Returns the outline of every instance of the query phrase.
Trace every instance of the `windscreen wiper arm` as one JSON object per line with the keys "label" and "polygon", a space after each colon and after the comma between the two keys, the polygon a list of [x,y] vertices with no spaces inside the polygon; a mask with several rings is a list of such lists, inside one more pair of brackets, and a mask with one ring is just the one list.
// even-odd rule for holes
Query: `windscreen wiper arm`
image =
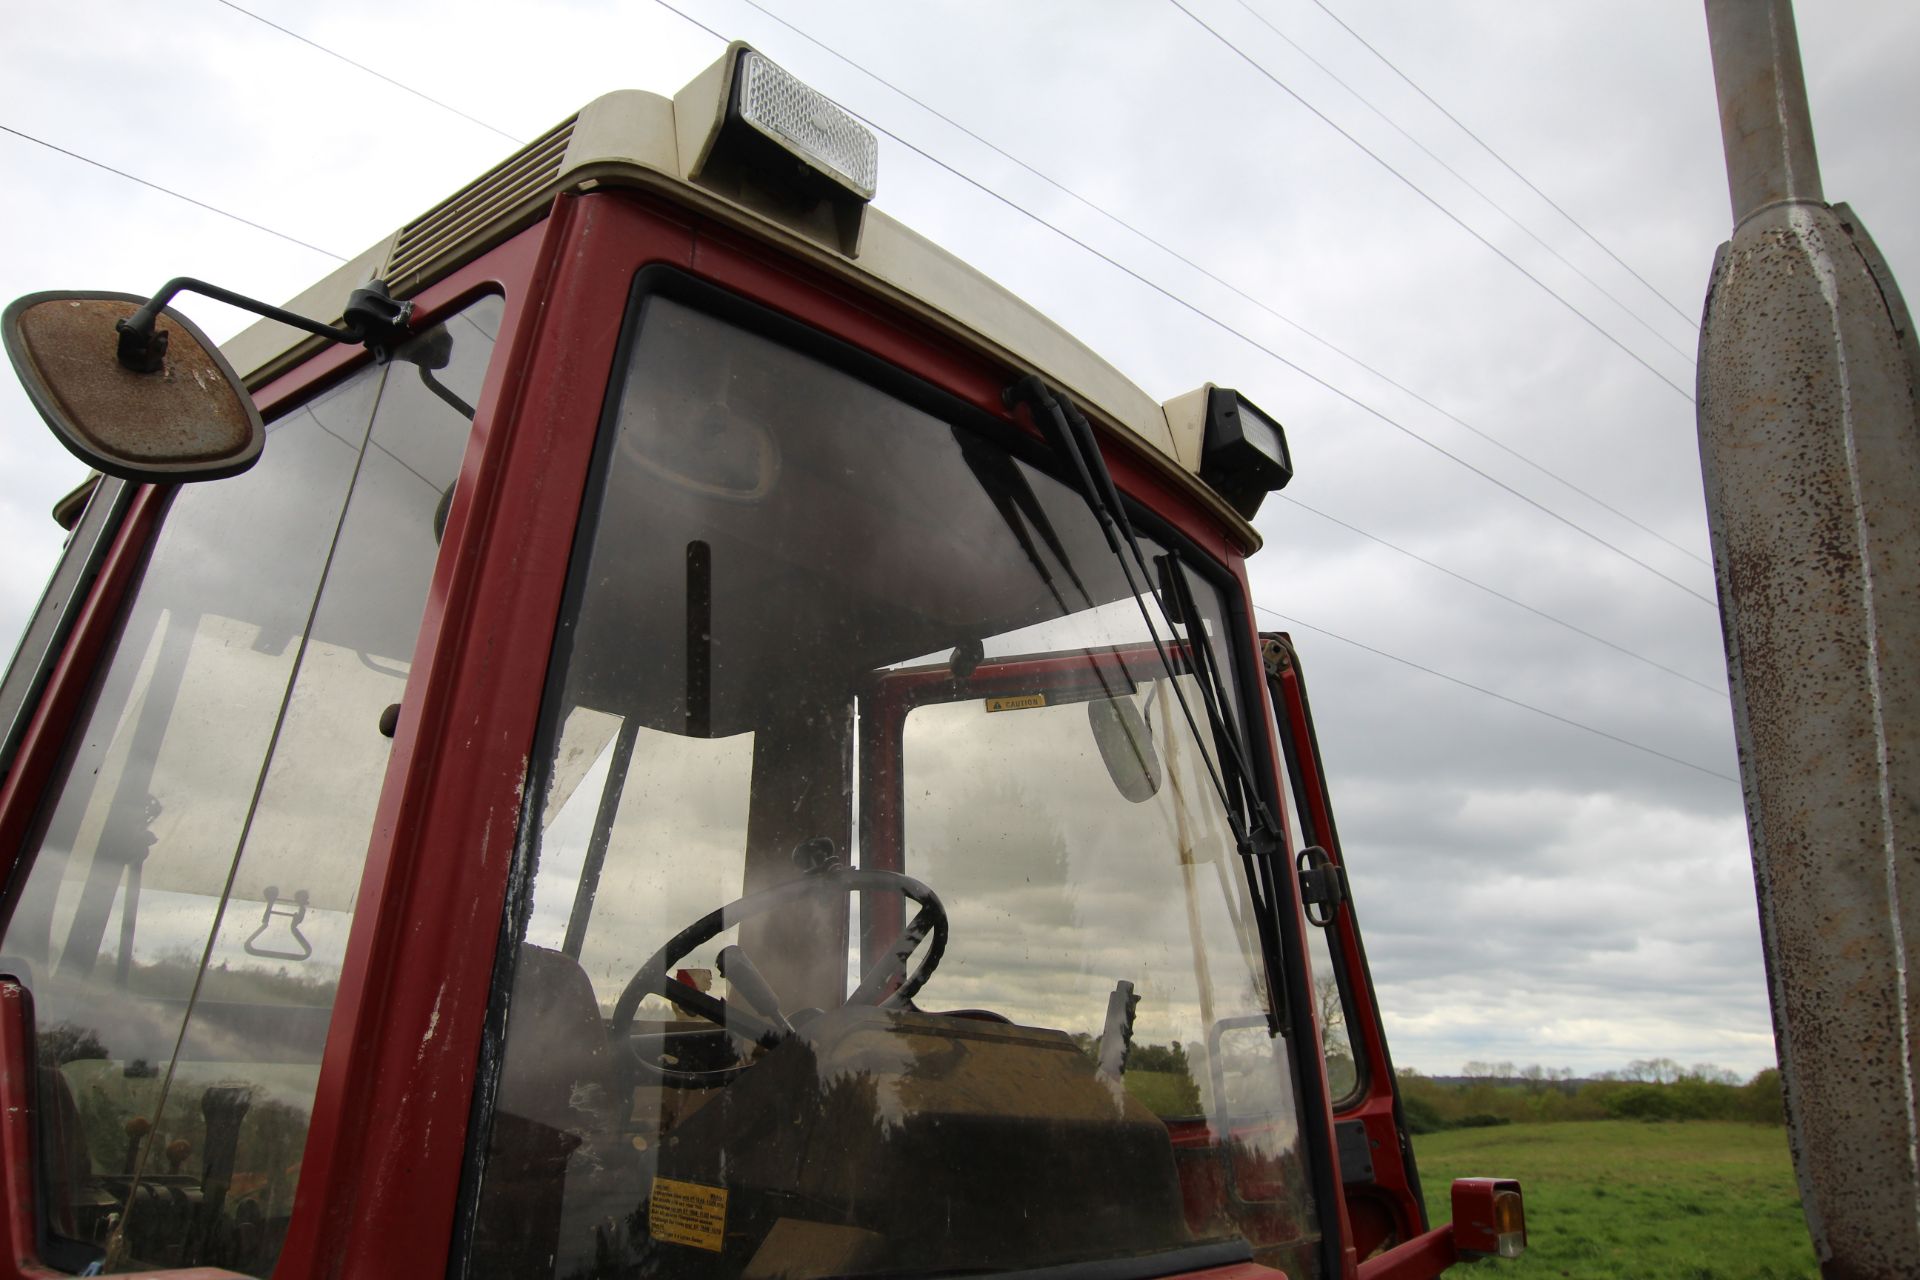
{"label": "windscreen wiper arm", "polygon": [[[1171,679],[1178,674],[1143,598],[1150,595],[1165,618],[1189,617],[1189,649],[1195,651],[1193,614],[1181,614],[1177,602],[1170,608],[1147,564],[1086,419],[1068,399],[1057,395],[1036,377],[1028,375],[1003,393],[1009,408],[1024,401],[1049,444],[1070,463],[1082,497],[1094,515],[1141,612],[1150,637]],[[1208,771],[1239,842],[1247,839],[1247,817],[1272,826],[1235,738],[1209,691],[1206,699],[1209,727],[1216,741],[1225,741],[1231,749],[1223,753],[1221,762],[1242,802],[1237,804],[1209,758]],[[1174,692],[1195,738],[1204,742],[1191,706],[1176,679]],[[1202,671],[1205,655],[1192,657],[1196,674]]]}
{"label": "windscreen wiper arm", "polygon": [[1278,942],[1274,867],[1281,845],[1277,824],[1256,785],[1239,737],[1224,716],[1224,693],[1191,592],[1175,557],[1171,567],[1169,589],[1179,598],[1171,609],[1148,566],[1088,422],[1067,397],[1057,395],[1037,377],[1029,374],[1006,389],[1002,398],[1008,409],[1025,402],[1046,441],[1068,461],[1079,489],[1116,558],[1192,734],[1203,743],[1197,719],[1143,596],[1150,594],[1164,618],[1185,618],[1190,664],[1203,693],[1202,701],[1220,764],[1200,752],[1247,871],[1262,943],[1269,962],[1270,1030],[1279,1030]]}
{"label": "windscreen wiper arm", "polygon": [[1040,555],[1032,534],[1037,532],[1080,594],[1091,605],[1092,599],[1020,466],[1004,452],[985,443],[963,427],[955,426],[952,431],[964,460],[1063,614],[1072,611]]}
{"label": "windscreen wiper arm", "polygon": [[1243,752],[1243,741],[1228,722],[1227,682],[1208,639],[1187,572],[1177,551],[1170,551],[1165,558],[1166,573],[1163,579],[1187,628],[1190,656],[1210,721],[1218,736],[1216,750],[1232,762],[1231,770],[1242,788],[1251,819],[1240,845],[1259,912],[1257,927],[1270,956],[1279,954],[1277,918],[1267,908],[1278,901],[1276,881],[1282,848],[1278,826],[1253,782],[1253,772]]}

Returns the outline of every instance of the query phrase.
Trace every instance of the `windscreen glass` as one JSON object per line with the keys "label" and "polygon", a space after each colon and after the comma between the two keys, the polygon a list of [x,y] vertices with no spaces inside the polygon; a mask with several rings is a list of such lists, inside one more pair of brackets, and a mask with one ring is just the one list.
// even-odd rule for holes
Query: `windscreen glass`
{"label": "windscreen glass", "polygon": [[1272,1029],[1258,926],[1215,780],[1220,733],[1241,733],[1237,694],[1220,688],[1226,723],[1209,727],[1194,645],[1232,671],[1241,659],[1215,579],[1149,538],[1143,548],[1162,576],[1183,575],[1195,594],[1190,617],[1168,618],[1146,583],[1126,579],[1081,497],[998,442],[780,341],[657,293],[639,301],[575,555],[523,832],[531,885],[508,952],[505,1035],[487,1121],[467,1273],[480,1276],[717,1277],[961,1274],[1150,1256],[1168,1273],[1255,1259],[1311,1275],[1318,1228],[1303,1161],[1291,1049]]}

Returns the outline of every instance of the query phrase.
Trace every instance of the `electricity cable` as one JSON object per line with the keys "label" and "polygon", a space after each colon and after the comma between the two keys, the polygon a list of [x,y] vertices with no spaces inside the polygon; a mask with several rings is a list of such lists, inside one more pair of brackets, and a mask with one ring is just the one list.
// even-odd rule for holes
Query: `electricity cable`
{"label": "electricity cable", "polygon": [[1245,0],[1235,0],[1246,12],[1434,162],[1648,332],[1692,366],[1695,357],[1679,346],[1515,215],[1348,83]]}
{"label": "electricity cable", "polygon": [[519,145],[525,145],[526,140],[442,101],[277,23],[230,0],[215,0],[220,4],[301,42],[409,94]]}
{"label": "electricity cable", "polygon": [[1324,511],[1318,509],[1287,494],[1276,495],[1282,500],[1320,519],[1338,526],[1525,611],[1723,699],[1729,696],[1724,685],[1718,687],[1656,660],[1636,650],[1601,636],[1549,611],[1539,608]]}
{"label": "electricity cable", "polygon": [[1417,83],[1320,0],[1311,0],[1317,7],[1391,71],[1484,150],[1497,162],[1579,231],[1691,327],[1698,330],[1699,322],[1637,271],[1568,211],[1561,206]]}
{"label": "electricity cable", "polygon": [[208,203],[5,125],[0,123],[1,131],[184,202],[340,262],[348,261],[345,256],[297,238]]}
{"label": "electricity cable", "polygon": [[[1089,252],[1094,254],[1110,264],[1132,276],[1140,282],[1148,285],[1165,296],[1192,311],[1197,315],[1212,322],[1245,341],[1299,373],[1327,389],[1332,391],[1385,421],[1399,430],[1424,444],[1475,473],[1492,483],[1553,517],[1558,520],[1577,530],[1586,536],[1596,541],[1637,564],[1643,568],[1698,599],[1710,605],[1714,603],[1711,600],[1681,583],[1677,580],[1662,572],[1645,561],[1586,529],[1577,523],[1522,493],[1518,490],[1496,479],[1486,472],[1440,446],[1423,436],[1386,415],[1336,387],[1329,382],[1310,373],[1301,366],[1289,360],[1273,349],[1258,342],[1224,322],[1219,320],[1198,307],[1188,302],[1162,287],[1119,263],[1114,259],[1094,248],[1089,244],[1074,237],[1035,214],[1002,195],[992,190],[976,180],[962,173],[957,169],[933,156],[928,152],[910,143],[866,117],[862,116],[862,120],[878,131],[885,134],[930,162],[935,164],[953,175],[962,179],[987,194],[1007,205],[1011,208],[1038,222],[1066,238],[1071,242]],[[286,34],[331,54],[371,74],[378,76],[383,79],[388,79],[379,73],[339,54],[295,33],[263,19],[259,19],[263,22]],[[716,39],[726,41],[726,37],[713,28],[695,18],[664,0],[657,0],[661,5],[677,16],[702,30]],[[810,36],[782,20],[752,0],[747,0],[753,7],[774,20],[779,22],[816,45],[820,44]],[[1582,495],[1587,496],[1598,504],[1628,520],[1632,523],[1664,541],[1669,540],[1649,529],[1638,521],[1613,508],[1600,500],[1589,495]],[[1510,448],[1488,437],[1484,433],[1464,423],[1460,424],[1470,430],[1509,452],[1538,468],[1539,464],[1534,463]],[[899,90],[879,77],[847,59],[841,59],[871,77],[902,96],[910,96]],[[423,94],[419,94],[415,91],[408,90],[430,102],[464,116],[465,114]],[[233,8],[237,11],[252,16],[257,16],[235,4],[230,0],[218,0],[218,2]],[[924,109],[943,119],[947,119],[938,112],[933,112],[915,99],[911,99]],[[1195,266],[1195,270],[1201,270],[1212,278],[1211,273],[1204,272],[1204,270]],[[1278,317],[1290,324],[1295,323],[1283,317]],[[1325,344],[1324,340],[1315,339],[1321,341],[1331,349],[1338,350],[1337,348],[1332,348],[1330,344]],[[1307,331],[1297,324],[1293,327],[1300,328],[1303,333]],[[1376,373],[1376,376],[1380,376],[1392,383],[1392,379],[1387,379],[1382,375]],[[1416,395],[1415,398],[1422,399],[1423,403],[1428,403],[1423,398]],[[1142,235],[1157,245],[1158,242]],[[1444,414],[1445,410],[1440,410],[1435,406],[1436,410]],[[1083,198],[1075,195],[1075,199],[1081,199],[1085,202]],[[1570,487],[1574,487],[1568,482],[1562,481],[1562,483],[1568,483]],[[973,136],[970,131],[962,130]],[[1174,253],[1175,258],[1182,256]],[[1188,263],[1191,267],[1196,264]],[[842,55],[835,54],[836,58]],[[1134,229],[1128,226],[1129,231]],[[1172,253],[1171,249],[1165,251]],[[1356,364],[1361,363],[1355,359]],[[1183,257],[1181,261],[1187,261]],[[1370,368],[1368,372],[1374,372]],[[1684,552],[1685,548],[1679,548]],[[1344,351],[1339,353],[1345,355]],[[472,120],[472,117],[465,117]],[[1022,163],[1016,160],[1015,163]],[[1445,416],[1453,417],[1450,414]],[[1411,392],[1407,394],[1416,394]],[[1694,556],[1695,560],[1699,558]],[[1097,206],[1089,206],[1097,208]],[[1396,383],[1392,385],[1400,385]]]}
{"label": "electricity cable", "polygon": [[[1429,675],[1527,710],[1577,729],[1584,731],[1653,756],[1729,782],[1737,782],[1733,777],[1537,706],[1509,696],[1413,661],[1374,647],[1264,606],[1255,606],[1257,610],[1295,626],[1301,626],[1318,634],[1323,635],[1380,657],[1417,670]],[[1388,423],[1437,449],[1440,447],[1431,443],[1365,403],[1306,371],[1281,356],[1170,292],[1013,202],[1011,200],[992,191],[959,171],[938,160],[926,152],[864,117],[859,117],[870,126],[880,131],[922,157],[960,178],[1052,230],[1075,244],[1132,277],[1136,280],[1153,288],[1175,302],[1202,317],[1215,323],[1320,385]],[[220,208],[0,123],[0,130],[68,157],[97,168],[197,207],[320,254],[339,261],[347,261],[344,255],[334,253],[334,252],[309,243]],[[1437,569],[1519,606],[1563,625],[1612,648],[1615,648],[1690,682],[1708,688],[1701,682],[1514,599],[1425,559],[1415,554],[1345,522],[1324,514],[1292,499],[1287,499],[1311,513],[1333,522],[1431,566]],[[1543,507],[1542,510],[1670,582],[1674,580],[1567,520],[1566,518]],[[710,27],[676,8],[665,0],[655,1],[675,14],[675,15],[722,41],[726,38]],[[1460,459],[1454,459],[1471,470],[1518,497],[1539,508],[1541,505]],[[1678,582],[1673,583],[1690,594],[1698,595]],[[294,36],[306,43],[312,43],[303,37]],[[221,3],[229,3],[229,0],[220,0]]]}
{"label": "electricity cable", "polygon": [[1309,112],[1365,154],[1434,208],[1551,297],[1680,396],[1692,403],[1693,394],[1673,380],[1606,328],[1497,246],[1383,158],[1311,104],[1276,75],[1189,9],[1181,0],[1168,1],[1220,43]]}
{"label": "electricity cable", "polygon": [[[1277,351],[1155,281],[905,139],[870,118],[848,109],[850,114],[918,156],[1047,229],[1205,321],[1217,327],[1378,420],[1422,444],[1553,519],[1662,580],[1710,608],[1718,608],[1714,600],[1502,480],[1398,421],[1392,416],[1302,366]],[[719,39],[724,37],[681,11],[668,0],[654,1]]]}
{"label": "electricity cable", "polygon": [[1471,424],[1400,381],[1335,344],[1146,231],[1110,211],[860,63],[838,51],[755,0],[743,2],[796,35],[1087,208],[1144,241],[1311,340],[1507,454],[1703,566],[1711,567],[1708,560],[1623,510],[1487,432]]}
{"label": "electricity cable", "polygon": [[[1263,353],[1318,386],[1477,475],[1489,483],[1662,580],[1710,608],[1718,608],[1714,600],[1452,452],[1365,401],[1305,368],[1277,351],[1081,239],[858,112],[843,108],[875,131],[1086,252],[1094,256],[1177,305]],[[682,11],[668,0],[654,2],[718,39],[726,40],[717,31]]]}
{"label": "electricity cable", "polygon": [[[1549,612],[1535,607],[1437,563],[1365,530],[1290,497],[1286,500],[1308,512],[1415,560],[1518,607],[1524,609],[1565,628],[1653,667],[1711,692],[1722,692],[1705,683],[1654,660],[1627,647],[1601,637]],[[207,210],[235,220],[254,228],[309,249],[343,261],[344,257],[319,248],[268,227],[231,214],[226,211],[149,182],[62,148],[1,125],[0,129],[47,147],[70,157],[103,169],[116,175],[163,192]],[[796,33],[811,40],[807,34],[796,29]],[[778,21],[777,16],[768,13]],[[756,3],[755,8],[761,8]]]}
{"label": "electricity cable", "polygon": [[1358,649],[1467,689],[1638,751],[1730,783],[1739,783],[1737,778],[1591,725],[1356,640],[1262,605],[1254,605],[1257,611],[1293,626],[1301,627]]}

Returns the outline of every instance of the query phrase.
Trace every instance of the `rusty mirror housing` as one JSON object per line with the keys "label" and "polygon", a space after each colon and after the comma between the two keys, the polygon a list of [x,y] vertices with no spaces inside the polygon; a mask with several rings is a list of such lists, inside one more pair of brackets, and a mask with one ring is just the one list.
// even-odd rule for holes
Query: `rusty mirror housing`
{"label": "rusty mirror housing", "polygon": [[197,326],[168,307],[155,316],[155,334],[164,335],[163,355],[150,373],[131,369],[120,360],[118,323],[138,313],[149,300],[135,295],[106,292],[32,293],[9,304],[0,320],[6,351],[30,399],[63,445],[83,461],[107,475],[140,482],[172,482],[223,478],[245,471],[259,458],[266,430],[256,405],[228,361]]}

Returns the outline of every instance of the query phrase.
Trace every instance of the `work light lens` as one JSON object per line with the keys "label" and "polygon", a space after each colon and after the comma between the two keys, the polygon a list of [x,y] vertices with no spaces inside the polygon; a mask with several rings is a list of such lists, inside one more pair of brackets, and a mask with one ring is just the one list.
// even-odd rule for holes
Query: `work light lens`
{"label": "work light lens", "polygon": [[873,199],[877,182],[877,142],[874,135],[844,110],[761,55],[750,50],[743,53],[739,69],[738,113],[744,122],[840,183],[863,201]]}
{"label": "work light lens", "polygon": [[1244,439],[1270,461],[1283,466],[1290,466],[1290,459],[1277,427],[1249,404],[1242,400],[1239,405],[1239,420]]}

